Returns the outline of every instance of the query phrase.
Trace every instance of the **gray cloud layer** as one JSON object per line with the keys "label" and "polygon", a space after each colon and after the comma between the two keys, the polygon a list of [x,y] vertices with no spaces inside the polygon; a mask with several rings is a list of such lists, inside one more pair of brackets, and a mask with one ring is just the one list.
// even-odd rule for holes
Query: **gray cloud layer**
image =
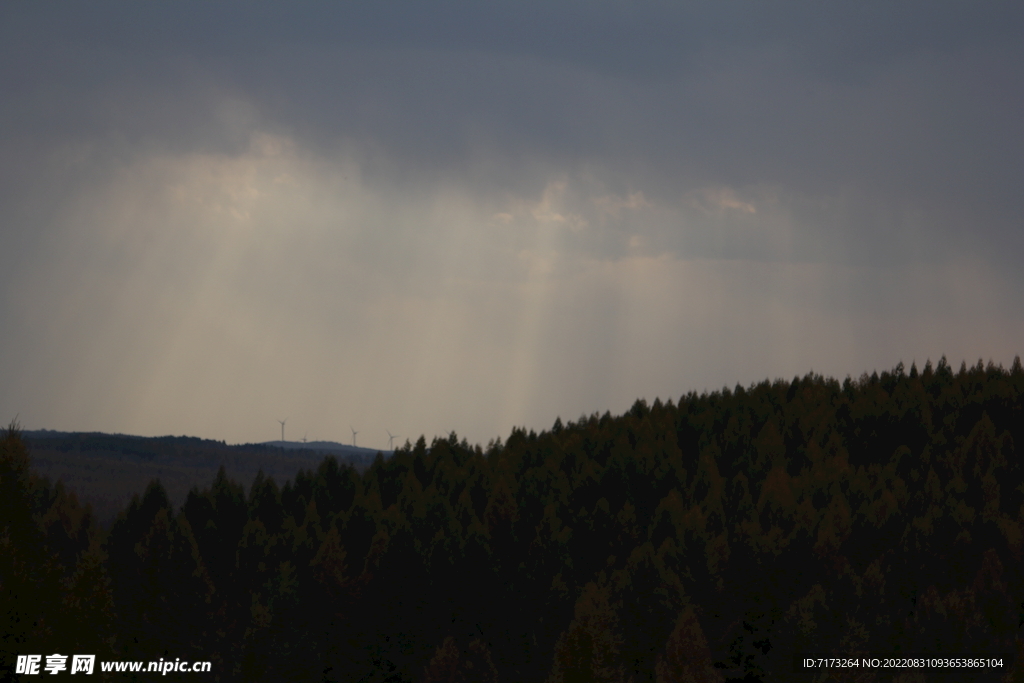
{"label": "gray cloud layer", "polygon": [[1021,278],[1024,78],[1021,11],[1009,5],[916,4],[836,6],[747,4],[507,3],[384,4],[307,8],[236,3],[160,6],[123,3],[68,7],[7,3],[0,11],[0,258],[1,314],[0,411],[20,414],[29,426],[198,435],[235,441],[273,439],[277,416],[318,438],[342,438],[351,422],[361,429],[410,434],[456,429],[478,440],[594,410],[623,410],[632,400],[815,370],[839,375],[929,357],[1013,359],[1024,331]]}

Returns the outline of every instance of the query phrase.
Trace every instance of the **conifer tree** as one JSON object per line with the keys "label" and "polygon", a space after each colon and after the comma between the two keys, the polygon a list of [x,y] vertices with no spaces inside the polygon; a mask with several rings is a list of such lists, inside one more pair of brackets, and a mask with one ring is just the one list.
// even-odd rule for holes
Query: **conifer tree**
{"label": "conifer tree", "polygon": [[16,655],[52,646],[54,639],[54,627],[60,620],[61,603],[60,568],[47,551],[44,535],[33,519],[31,498],[32,480],[29,464],[29,455],[16,420],[0,433],[0,634],[0,665],[13,672]]}
{"label": "conifer tree", "polygon": [[656,667],[656,683],[720,683],[725,679],[713,665],[712,656],[702,629],[692,606],[688,604],[679,614],[674,627],[664,647],[664,653],[659,655]]}
{"label": "conifer tree", "polygon": [[548,683],[610,683],[623,679],[623,669],[619,660],[622,639],[617,618],[609,600],[609,588],[591,581],[584,588],[574,608],[574,618],[556,644],[554,665],[548,679]]}

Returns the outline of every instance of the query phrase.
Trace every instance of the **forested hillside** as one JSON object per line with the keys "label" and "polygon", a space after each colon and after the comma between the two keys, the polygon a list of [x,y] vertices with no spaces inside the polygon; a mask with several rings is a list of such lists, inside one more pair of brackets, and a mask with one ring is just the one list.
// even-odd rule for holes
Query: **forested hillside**
{"label": "forested hillside", "polygon": [[[484,448],[451,438],[416,442],[360,474],[332,458],[284,483],[260,475],[248,490],[222,474],[175,509],[158,481],[130,503],[107,535],[65,489],[31,475],[28,451],[13,427],[3,439],[0,466],[1,671],[12,672],[16,653],[86,652],[104,659],[212,659],[213,673],[181,675],[182,679],[238,681],[784,681],[989,681],[1022,679],[1024,479],[1016,445],[1024,444],[1024,373],[1018,358],[1009,371],[981,363],[955,371],[942,362],[839,381],[815,375],[634,406],[621,417],[590,415],[538,434],[521,430]],[[793,657],[801,653],[848,655],[919,653],[1004,656],[1002,669],[794,671]]]}

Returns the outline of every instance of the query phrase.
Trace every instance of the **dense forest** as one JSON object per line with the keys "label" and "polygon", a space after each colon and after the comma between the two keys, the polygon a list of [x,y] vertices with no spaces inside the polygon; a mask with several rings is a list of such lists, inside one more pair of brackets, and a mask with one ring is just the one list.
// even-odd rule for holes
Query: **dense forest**
{"label": "dense forest", "polygon": [[[1024,478],[1015,445],[1024,443],[1024,369],[979,364],[954,370],[942,362],[839,381],[815,375],[635,405],[623,416],[585,416],[538,434],[519,429],[483,448],[451,436],[409,445],[360,473],[330,457],[285,483],[258,474],[248,490],[222,473],[175,508],[156,480],[104,531],[68,489],[32,474],[29,450],[13,424],[0,444],[0,673],[13,678],[15,654],[95,653],[99,659],[212,660],[209,674],[177,674],[180,679],[238,681],[576,682],[581,681],[1022,681]],[[812,653],[837,656],[921,654],[1002,656],[1003,667],[984,669],[797,669],[793,657]]]}

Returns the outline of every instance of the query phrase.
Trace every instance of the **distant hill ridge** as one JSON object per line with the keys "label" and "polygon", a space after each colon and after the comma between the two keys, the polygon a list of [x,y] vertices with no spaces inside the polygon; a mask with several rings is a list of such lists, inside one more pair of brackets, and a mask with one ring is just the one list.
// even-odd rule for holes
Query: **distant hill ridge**
{"label": "distant hill ridge", "polygon": [[305,442],[283,441],[278,440],[249,445],[258,445],[274,447],[292,450],[311,450],[323,452],[354,454],[370,454],[372,458],[378,451],[387,456],[393,451],[367,448],[348,445],[331,441],[315,441]]}
{"label": "distant hill ridge", "polygon": [[92,504],[99,521],[110,522],[136,492],[141,494],[152,479],[159,479],[176,505],[182,504],[190,488],[207,486],[222,465],[232,479],[249,485],[260,470],[280,484],[293,479],[300,470],[315,470],[328,454],[361,472],[370,466],[379,452],[385,458],[391,457],[391,451],[352,446],[330,441],[302,442],[282,441],[229,445],[224,442],[187,436],[169,436],[152,437],[94,432],[69,432],[42,429],[22,431],[23,438],[29,445],[33,469],[53,481],[60,480],[83,501]]}
{"label": "distant hill ridge", "polygon": [[45,429],[23,430],[23,437],[27,439],[75,439],[80,441],[121,440],[199,444],[229,448],[273,447],[287,449],[300,449],[376,455],[377,451],[386,455],[392,452],[386,449],[378,449],[354,446],[332,441],[287,441],[277,440],[265,442],[227,445],[225,441],[206,439],[200,437],[167,435],[155,437],[149,437],[119,433],[87,432],[69,432]]}

